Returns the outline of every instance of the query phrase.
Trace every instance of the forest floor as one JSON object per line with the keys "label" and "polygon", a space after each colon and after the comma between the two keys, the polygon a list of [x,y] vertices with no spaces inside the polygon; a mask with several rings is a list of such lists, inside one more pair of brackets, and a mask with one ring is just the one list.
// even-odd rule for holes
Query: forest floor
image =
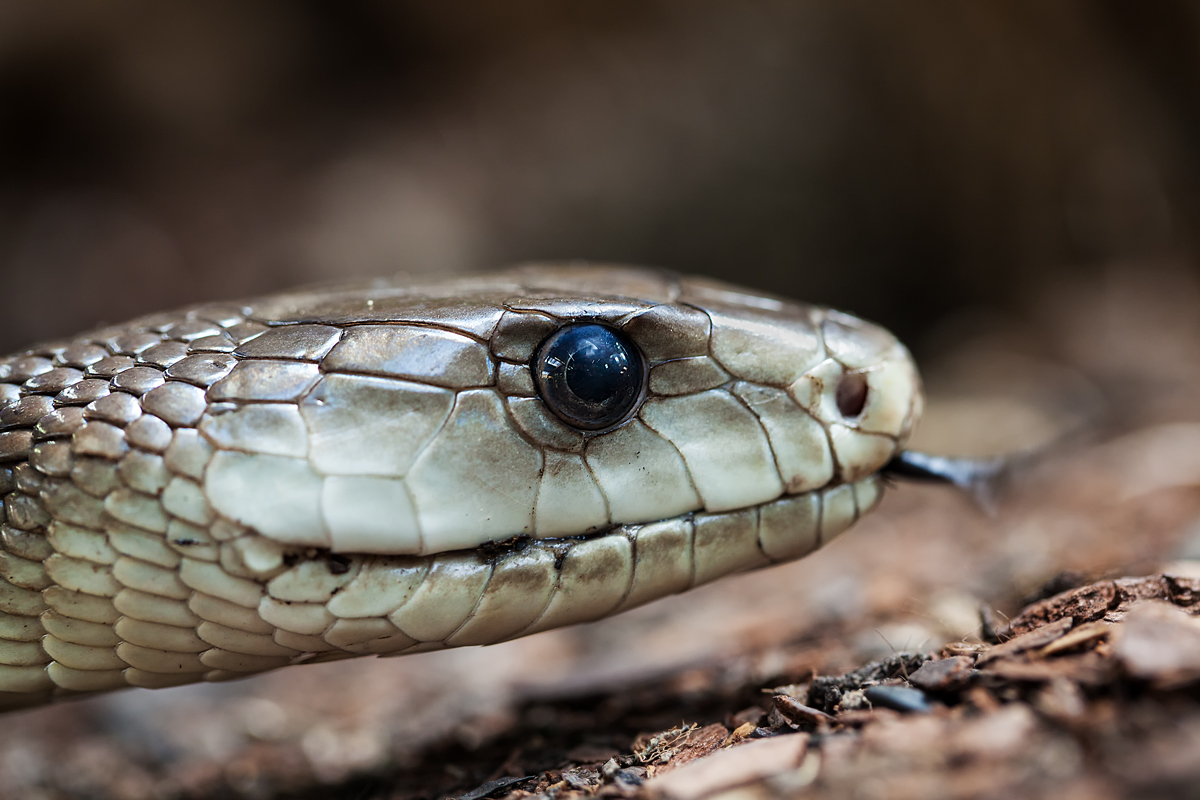
{"label": "forest floor", "polygon": [[830,547],[799,562],[727,579],[608,620],[495,646],[393,659],[366,659],[289,669],[237,683],[122,693],[7,716],[0,720],[0,798],[255,798],[637,798],[1095,798],[1200,797],[1200,402],[1200,292],[1177,275],[1114,274],[1106,286],[1049,297],[1023,320],[950,325],[943,335],[955,345],[926,360],[930,404],[917,446],[938,453],[987,453],[1037,446],[1067,431],[1082,431],[1024,470],[990,516],[950,489],[898,484],[878,509]]}

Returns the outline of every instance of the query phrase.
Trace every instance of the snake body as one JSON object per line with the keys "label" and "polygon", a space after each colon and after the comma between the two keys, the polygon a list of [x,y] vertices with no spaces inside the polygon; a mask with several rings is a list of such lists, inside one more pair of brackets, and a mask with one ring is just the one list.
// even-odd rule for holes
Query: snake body
{"label": "snake body", "polygon": [[[291,664],[487,644],[609,615],[729,574],[802,557],[835,537],[876,504],[882,490],[878,470],[901,448],[921,410],[920,382],[908,352],[887,331],[843,314],[702,279],[621,267],[537,265],[421,285],[386,282],[289,293],[240,303],[194,306],[30,349],[0,362],[0,710],[129,686],[156,687],[234,678]],[[632,342],[646,373],[633,414],[605,430],[581,430],[551,412],[530,369],[541,344],[558,329],[582,320],[607,326]]]}

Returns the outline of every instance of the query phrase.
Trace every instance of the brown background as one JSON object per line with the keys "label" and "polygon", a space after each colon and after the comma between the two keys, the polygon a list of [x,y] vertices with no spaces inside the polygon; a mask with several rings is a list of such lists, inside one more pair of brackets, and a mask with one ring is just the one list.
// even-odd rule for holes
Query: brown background
{"label": "brown background", "polygon": [[1090,273],[1114,261],[1187,258],[1197,241],[1200,114],[1200,10],[1175,0],[987,3],[753,2],[291,2],[163,4],[138,0],[12,4],[0,8],[0,347],[6,350],[161,307],[259,293],[302,282],[364,275],[480,269],[533,258],[582,258],[647,263],[708,274],[848,308],[892,326],[922,349],[921,332],[949,311],[978,306],[1014,310],[1052,274]]}

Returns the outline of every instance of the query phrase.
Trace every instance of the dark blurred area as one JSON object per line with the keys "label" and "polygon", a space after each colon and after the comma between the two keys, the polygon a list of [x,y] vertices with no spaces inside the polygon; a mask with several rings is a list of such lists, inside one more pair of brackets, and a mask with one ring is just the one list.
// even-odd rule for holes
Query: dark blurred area
{"label": "dark blurred area", "polygon": [[260,293],[303,282],[394,273],[474,270],[529,259],[578,258],[656,264],[849,308],[913,338],[956,308],[1019,309],[1050,280],[1098,277],[1114,264],[1189,265],[1196,245],[1200,194],[1200,5],[1182,0],[877,4],[863,0],[715,2],[288,2],[163,4],[136,0],[12,3],[0,8],[0,347],[11,349],[160,307]]}

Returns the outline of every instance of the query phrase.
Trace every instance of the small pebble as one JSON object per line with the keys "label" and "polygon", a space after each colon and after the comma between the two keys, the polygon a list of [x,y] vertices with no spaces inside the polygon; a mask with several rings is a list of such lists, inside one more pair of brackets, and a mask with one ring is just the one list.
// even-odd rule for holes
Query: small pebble
{"label": "small pebble", "polygon": [[877,685],[865,688],[865,696],[872,705],[887,708],[906,713],[925,713],[931,710],[931,706],[923,692],[915,688],[893,685]]}

